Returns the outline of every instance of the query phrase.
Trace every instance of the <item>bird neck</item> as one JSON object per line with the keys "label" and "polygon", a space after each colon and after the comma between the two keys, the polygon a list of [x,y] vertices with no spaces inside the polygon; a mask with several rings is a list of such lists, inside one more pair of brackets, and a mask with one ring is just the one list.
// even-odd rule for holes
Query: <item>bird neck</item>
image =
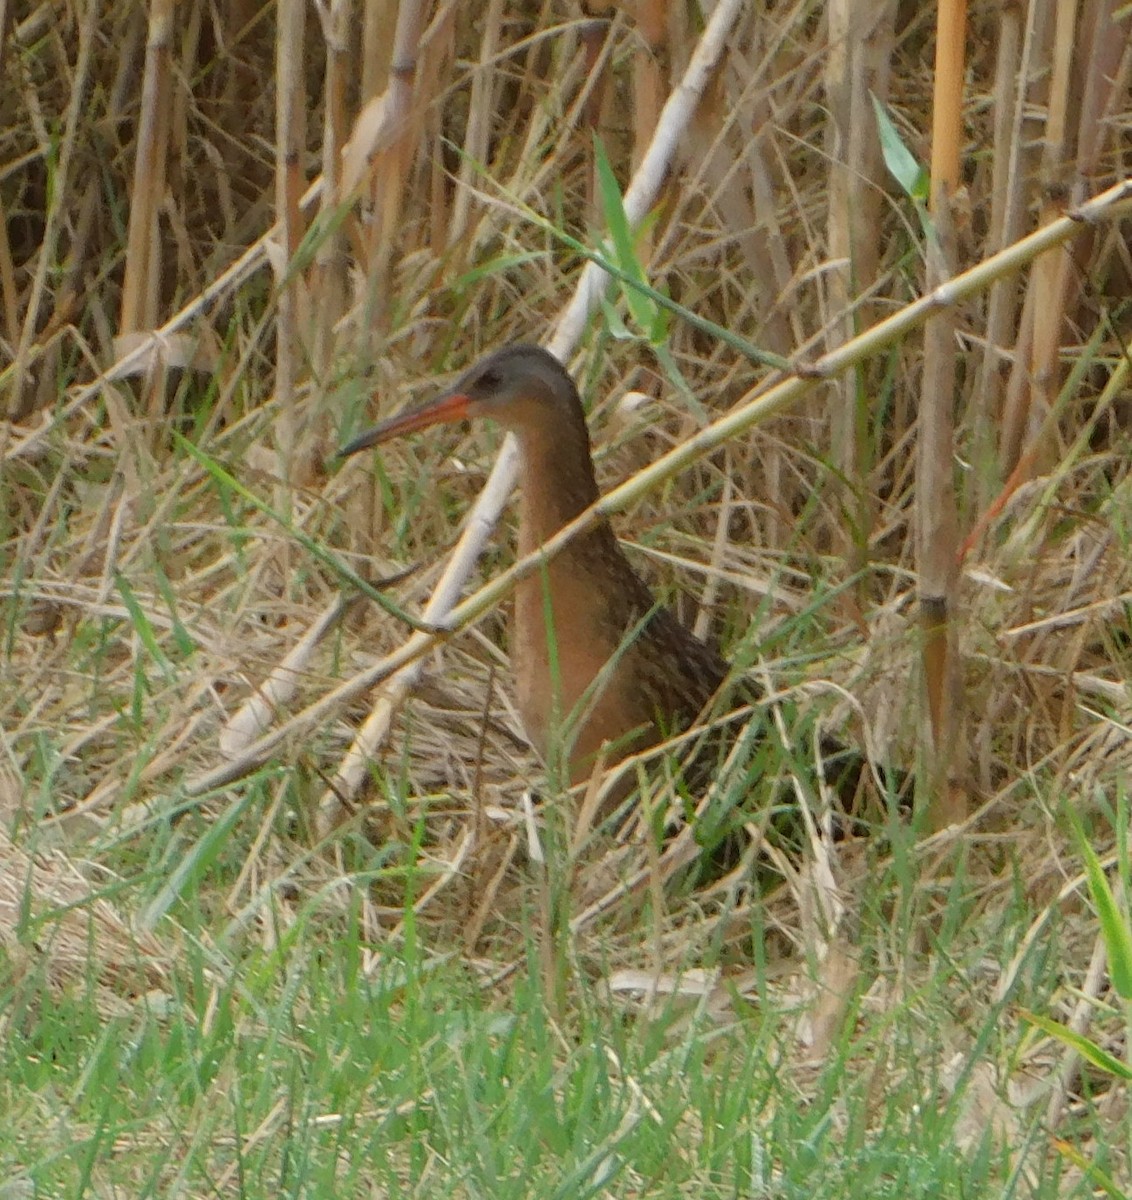
{"label": "bird neck", "polygon": [[[602,743],[626,732],[613,710],[621,701],[621,689],[595,684],[616,659],[627,630],[642,613],[635,578],[606,519],[601,518],[541,568],[516,585],[511,647],[518,705],[527,734],[555,771],[564,765],[559,756],[568,757],[570,778],[577,781],[587,774]],[[521,450],[518,553],[525,558],[599,499],[584,418],[579,404],[576,421],[570,414],[553,423],[543,420],[515,428]],[[634,728],[640,723],[633,712],[629,724]]]}
{"label": "bird neck", "polygon": [[[587,431],[582,423],[581,428],[565,428],[560,425],[550,431],[535,428],[518,430],[521,456],[519,553],[523,556],[532,552],[596,501],[599,495],[591,458]],[[598,525],[608,531],[605,521]]]}

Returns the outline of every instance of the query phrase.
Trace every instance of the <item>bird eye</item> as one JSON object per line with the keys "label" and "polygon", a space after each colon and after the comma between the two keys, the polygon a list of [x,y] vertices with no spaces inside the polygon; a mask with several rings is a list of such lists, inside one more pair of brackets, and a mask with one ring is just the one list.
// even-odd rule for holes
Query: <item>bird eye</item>
{"label": "bird eye", "polygon": [[502,382],[499,373],[493,369],[489,369],[482,372],[476,380],[476,388],[490,392],[498,390]]}

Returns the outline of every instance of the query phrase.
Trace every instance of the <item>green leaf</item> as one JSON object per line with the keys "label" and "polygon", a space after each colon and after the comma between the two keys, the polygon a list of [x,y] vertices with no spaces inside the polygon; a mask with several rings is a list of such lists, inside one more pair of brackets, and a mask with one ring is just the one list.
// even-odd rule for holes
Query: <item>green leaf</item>
{"label": "green leaf", "polygon": [[[636,255],[633,234],[624,206],[622,194],[601,140],[595,134],[594,145],[597,175],[604,216],[612,241],[615,261],[630,280],[640,285],[648,285],[645,274]],[[622,288],[631,317],[642,331],[649,332],[654,327],[656,305],[643,292],[631,285]]]}
{"label": "green leaf", "polygon": [[870,93],[877,121],[882,151],[886,166],[904,192],[917,204],[926,204],[930,195],[930,182],[928,172],[915,158],[903,142],[896,127],[889,117],[883,105]]}
{"label": "green leaf", "polygon": [[172,679],[175,675],[172,665],[162,650],[150,621],[124,575],[115,572],[115,583],[129,613],[134,629],[143,645],[153,660],[160,668],[167,679]]}

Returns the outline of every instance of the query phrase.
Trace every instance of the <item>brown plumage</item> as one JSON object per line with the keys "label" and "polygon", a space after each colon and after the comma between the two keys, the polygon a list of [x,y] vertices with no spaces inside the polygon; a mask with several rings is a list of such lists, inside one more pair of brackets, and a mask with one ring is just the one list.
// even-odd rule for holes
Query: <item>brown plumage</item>
{"label": "brown plumage", "polygon": [[[547,761],[566,767],[573,782],[587,778],[602,747],[605,765],[689,726],[708,705],[728,675],[728,665],[716,651],[696,638],[653,595],[628,561],[607,520],[571,541],[545,568],[517,584],[511,643],[518,705],[528,736]],[[447,392],[423,406],[406,411],[353,440],[341,453],[346,456],[405,433],[443,422],[490,417],[517,436],[520,452],[519,555],[532,552],[599,498],[585,414],[573,380],[557,359],[539,346],[520,344],[497,351],[478,362]],[[837,754],[843,748],[829,741],[825,747]]]}

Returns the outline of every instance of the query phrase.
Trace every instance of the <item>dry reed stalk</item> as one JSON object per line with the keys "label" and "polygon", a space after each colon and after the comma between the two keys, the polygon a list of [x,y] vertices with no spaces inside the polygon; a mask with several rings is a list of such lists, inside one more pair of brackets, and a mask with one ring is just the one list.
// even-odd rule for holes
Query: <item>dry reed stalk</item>
{"label": "dry reed stalk", "polygon": [[[41,312],[46,300],[50,274],[55,267],[59,240],[67,217],[66,204],[70,194],[72,161],[83,116],[87,89],[91,82],[92,56],[101,6],[93,1],[86,6],[79,24],[79,40],[62,135],[59,140],[53,188],[45,215],[45,223],[12,367],[5,416],[11,420],[19,420],[26,412],[27,372],[35,356]],[[54,141],[44,126],[38,133],[42,151],[46,155],[48,145]]]}
{"label": "dry reed stalk", "polygon": [[[1102,158],[1112,138],[1112,118],[1122,104],[1132,63],[1132,50],[1126,40],[1122,41],[1115,0],[1092,0],[1084,6],[1077,29],[1085,52],[1075,54],[1074,105],[1067,118],[1076,125],[1063,136],[1074,147],[1071,167],[1067,164],[1068,180],[1060,201],[1073,201],[1093,187],[1097,178],[1108,174]],[[1089,236],[1076,246],[1073,257],[1065,263],[1065,319],[1071,322],[1078,319],[1084,281],[1083,274],[1093,255],[1095,239]],[[1056,372],[1053,378],[1055,396],[1061,376]]]}
{"label": "dry reed stalk", "polygon": [[1113,122],[1124,101],[1132,65],[1132,46],[1119,20],[1120,7],[1118,0],[1095,0],[1087,8],[1083,24],[1085,49],[1081,56],[1080,81],[1081,89],[1076,140],[1076,174],[1072,195],[1076,199],[1078,189],[1086,185],[1100,168],[1105,143],[1111,139]]}
{"label": "dry reed stalk", "polygon": [[397,0],[365,0],[362,21],[362,30],[360,96],[362,105],[375,98],[387,87],[389,78],[390,50],[394,44],[398,6]]}
{"label": "dry reed stalk", "polygon": [[[0,197],[0,322],[0,335],[11,345],[15,345],[19,337],[19,298],[16,281],[16,269],[13,261],[11,245],[8,234],[8,217],[2,195]],[[2,61],[3,43],[0,37],[0,61]]]}
{"label": "dry reed stalk", "polygon": [[384,324],[388,313],[391,264],[397,243],[396,235],[407,194],[416,132],[423,121],[423,109],[433,95],[427,91],[418,96],[421,80],[417,79],[426,14],[422,0],[401,0],[397,13],[387,87],[382,95],[384,136],[369,164],[371,223],[363,238],[368,292],[366,311],[367,323],[371,326]]}
{"label": "dry reed stalk", "polygon": [[777,176],[764,151],[774,120],[768,100],[770,84],[760,69],[758,47],[747,51],[746,72],[721,74],[695,113],[686,151],[689,171],[656,249],[658,260],[670,251],[681,234],[683,213],[698,195],[700,176],[710,187],[708,203],[720,213],[725,227],[734,232],[744,277],[741,286],[746,308],[732,317],[736,330],[752,329],[758,344],[785,359],[801,341],[801,326],[793,330],[790,313],[778,304],[778,299],[788,287],[792,271],[786,259],[785,242],[772,198]]}
{"label": "dry reed stalk", "polygon": [[472,248],[472,243],[465,240],[474,193],[473,189],[480,172],[488,168],[488,154],[493,122],[498,111],[496,61],[502,41],[503,0],[489,0],[483,23],[478,66],[473,72],[469,101],[469,115],[464,137],[463,156],[457,173],[455,191],[445,243],[451,249],[462,243],[465,257]]}
{"label": "dry reed stalk", "polygon": [[346,95],[350,60],[350,29],[354,14],[352,0],[318,0],[316,6],[325,45],[326,62],[321,156],[323,185],[320,209],[324,224],[315,254],[315,277],[312,289],[312,309],[315,315],[313,343],[313,365],[317,379],[325,380],[335,352],[334,335],[338,322],[345,311],[348,281],[344,237],[334,218],[341,200],[342,151],[347,133]]}
{"label": "dry reed stalk", "polygon": [[[632,84],[633,94],[633,135],[630,165],[635,169],[640,163],[652,140],[668,90],[666,63],[668,59],[667,34],[667,0],[635,0],[635,21],[638,35],[633,64]],[[643,266],[647,268],[652,256],[653,233],[647,229],[637,238],[636,251]]]}
{"label": "dry reed stalk", "polygon": [[305,281],[295,258],[305,229],[299,203],[305,186],[306,116],[305,89],[305,0],[281,0],[277,8],[276,73],[275,204],[279,235],[278,253],[272,264],[277,283],[275,374],[276,415],[274,429],[278,479],[274,503],[278,512],[290,517],[297,450],[298,422],[295,393],[309,333],[309,309],[302,294]]}
{"label": "dry reed stalk", "polygon": [[[1018,369],[1018,364],[1032,364],[1037,354],[1032,348],[1036,321],[1034,314],[1047,303],[1043,287],[1065,285],[1065,309],[1070,305],[1069,293],[1077,294],[1081,289],[1073,274],[1073,264],[1083,264],[1096,240],[1089,234],[1079,242],[1073,255],[1064,255],[1059,262],[1049,255],[1048,274],[1032,276],[1025,297],[1014,354],[1015,370],[1011,373],[1007,389],[1006,418],[1001,447],[1002,461],[1014,464],[996,496],[982,496],[980,519],[966,540],[964,553],[973,546],[1003,509],[1015,491],[1040,470],[1042,457],[1056,436],[1060,415],[1054,403],[1040,420],[1032,411],[1032,382],[1029,371]],[[1090,52],[1084,56],[1077,124],[1077,152],[1073,169],[1073,181],[1058,191],[1074,195],[1102,169],[1101,161],[1111,123],[1098,115],[1110,111],[1128,87],[1129,51],[1114,34],[1112,5],[1100,5],[1085,14]],[[995,299],[1001,294],[1010,295],[1013,291],[1000,284],[992,294],[991,317],[988,321],[988,341],[1001,345],[1005,338],[994,333]],[[1046,329],[1046,335],[1061,338],[1060,332]],[[1060,80],[1054,91],[1059,94],[1065,90]],[[984,355],[984,372],[990,345]],[[1030,430],[1023,439],[1023,426]],[[1055,368],[1054,385],[1060,371]]]}
{"label": "dry reed stalk", "polygon": [[[1051,409],[1058,390],[1060,344],[1069,287],[1069,256],[1058,250],[1037,261],[1029,285],[1041,302],[1034,305],[1030,356],[1027,365],[1029,386],[1017,391],[1022,403],[1009,414],[1003,438],[1002,467],[1012,469]],[[1063,208],[1067,192],[1067,142],[1073,54],[1077,24],[1077,2],[1056,4],[1053,66],[1040,171],[1044,195],[1038,220],[1046,221]],[[1048,442],[1039,453],[1046,466],[1052,461],[1055,450]]]}
{"label": "dry reed stalk", "polygon": [[[1127,88],[1128,54],[1116,18],[1118,8],[1107,0],[1095,0],[1078,13],[1076,4],[1057,5],[1052,57],[1053,65],[1040,169],[1043,192],[1040,220],[1062,209],[1075,194],[1080,194],[1101,169],[1102,157],[1112,131],[1112,123],[1101,119],[1101,114],[1112,111]],[[1060,389],[1062,332],[1073,315],[1080,290],[1074,259],[1055,251],[1036,265],[1027,290],[1023,320],[1008,386],[1000,451],[1002,473],[1011,473],[1023,462],[1029,472],[1048,466],[1056,452],[1056,427],[1046,422]],[[1077,264],[1086,262],[1091,242],[1078,249]],[[1046,431],[1040,446],[1033,445],[1040,430]]]}
{"label": "dry reed stalk", "polygon": [[[579,25],[578,34],[582,49],[584,74],[589,84],[584,90],[585,100],[580,109],[580,127],[601,133],[604,125],[603,114],[609,105],[612,86],[612,73],[610,69],[610,50],[615,41],[616,20],[586,20]],[[593,154],[593,140],[592,135],[586,147],[586,211],[596,217],[601,210],[597,195],[597,180]]]}
{"label": "dry reed stalk", "polygon": [[157,319],[155,283],[162,271],[158,233],[158,212],[166,188],[166,157],[169,137],[172,88],[171,44],[173,33],[174,0],[153,0],[150,11],[133,179],[118,332],[122,335],[154,327]]}
{"label": "dry reed stalk", "polygon": [[668,25],[666,0],[636,0],[635,8],[636,24],[639,35],[634,61],[633,80],[633,167],[638,166],[652,140],[668,90],[664,66],[668,50],[667,43]]}
{"label": "dry reed stalk", "polygon": [[[895,3],[877,5],[869,0],[834,0],[827,8],[829,52],[825,75],[829,109],[828,140],[829,173],[827,223],[828,252],[832,267],[826,277],[828,313],[825,319],[827,343],[831,348],[851,339],[869,313],[860,311],[858,298],[872,289],[876,280],[879,252],[881,154],[872,99],[887,103],[889,67],[895,32]],[[838,551],[854,574],[863,567],[874,518],[868,485],[872,464],[868,461],[869,429],[865,379],[853,370],[837,382],[831,429],[831,454],[848,492],[845,506],[849,519],[839,524]]]}
{"label": "dry reed stalk", "polygon": [[[990,219],[986,245],[993,254],[1016,239],[1022,229],[1025,195],[1021,175],[1023,110],[1029,76],[1029,54],[1022,55],[1021,3],[1004,4],[996,53],[993,98],[994,107]],[[988,298],[986,323],[977,384],[970,402],[976,507],[983,510],[990,501],[996,472],[997,436],[1002,409],[1004,369],[1009,360],[1010,334],[1017,322],[1017,291],[1014,280],[1001,280],[992,287]]]}

